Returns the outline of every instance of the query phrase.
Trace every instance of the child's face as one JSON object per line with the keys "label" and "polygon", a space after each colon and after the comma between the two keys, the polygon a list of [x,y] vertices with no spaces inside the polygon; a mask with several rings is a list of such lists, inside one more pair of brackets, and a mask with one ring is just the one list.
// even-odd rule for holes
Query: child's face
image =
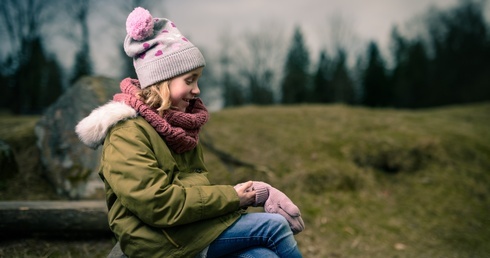
{"label": "child's face", "polygon": [[170,97],[172,108],[184,112],[189,105],[189,101],[199,95],[200,91],[198,87],[198,80],[202,74],[203,67],[201,67],[196,69],[172,79],[169,86],[170,92]]}

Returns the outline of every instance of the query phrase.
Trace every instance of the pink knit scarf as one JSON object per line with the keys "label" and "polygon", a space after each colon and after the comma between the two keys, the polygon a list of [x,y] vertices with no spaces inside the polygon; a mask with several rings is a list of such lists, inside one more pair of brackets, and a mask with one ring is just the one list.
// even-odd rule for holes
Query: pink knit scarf
{"label": "pink knit scarf", "polygon": [[157,111],[149,107],[134,95],[139,89],[139,81],[135,79],[127,78],[120,83],[121,93],[114,95],[113,100],[129,105],[139,113],[145,120],[149,122],[162,137],[170,148],[177,153],[182,153],[194,149],[198,143],[199,137],[199,132],[202,126],[208,121],[209,115],[207,109],[199,98],[192,101],[185,112],[169,109],[165,111],[163,117],[159,115]]}

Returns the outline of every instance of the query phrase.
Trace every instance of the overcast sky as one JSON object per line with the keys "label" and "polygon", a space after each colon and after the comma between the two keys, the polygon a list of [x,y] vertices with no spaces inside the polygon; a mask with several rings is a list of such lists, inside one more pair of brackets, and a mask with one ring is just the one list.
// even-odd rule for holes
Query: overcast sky
{"label": "overcast sky", "polygon": [[272,22],[281,26],[289,41],[295,25],[299,25],[305,34],[307,44],[313,51],[325,44],[329,44],[328,39],[334,18],[343,20],[343,26],[348,26],[352,32],[359,40],[364,41],[374,39],[383,46],[387,44],[391,30],[394,24],[402,25],[427,11],[430,6],[445,8],[456,5],[457,0],[212,0],[202,1],[180,0],[165,1],[166,11],[165,15],[179,25],[183,33],[189,33],[195,43],[212,47],[218,41],[219,34],[228,28],[237,33],[244,30],[253,30],[265,23]]}
{"label": "overcast sky", "polygon": [[190,33],[196,42],[211,45],[217,40],[217,36],[227,27],[231,28],[235,31],[252,30],[264,23],[274,21],[284,26],[285,32],[291,34],[295,25],[299,25],[306,35],[308,44],[315,48],[324,37],[325,32],[329,27],[333,17],[341,17],[351,26],[353,31],[362,39],[375,39],[382,44],[386,43],[393,24],[402,24],[425,12],[431,6],[445,8],[456,5],[457,0],[212,0],[202,1],[180,0],[165,1],[166,11],[165,15],[179,25],[185,33]]}
{"label": "overcast sky", "polygon": [[[383,48],[387,47],[391,30],[395,24],[403,26],[423,14],[431,7],[442,9],[451,7],[458,3],[458,0],[208,0],[204,1],[190,0],[165,0],[161,6],[150,11],[154,17],[164,17],[174,21],[183,34],[190,38],[193,43],[203,48],[211,54],[219,51],[219,37],[226,32],[236,35],[240,35],[247,31],[251,32],[256,31],[265,24],[272,23],[283,32],[286,45],[290,42],[294,27],[299,25],[304,34],[306,43],[310,50],[312,59],[316,59],[316,54],[320,48],[332,47],[329,41],[332,37],[330,30],[335,19],[341,20],[342,26],[347,28],[352,34],[348,44],[365,46],[369,40],[374,40]],[[111,75],[111,64],[97,64],[98,71],[103,74]]]}

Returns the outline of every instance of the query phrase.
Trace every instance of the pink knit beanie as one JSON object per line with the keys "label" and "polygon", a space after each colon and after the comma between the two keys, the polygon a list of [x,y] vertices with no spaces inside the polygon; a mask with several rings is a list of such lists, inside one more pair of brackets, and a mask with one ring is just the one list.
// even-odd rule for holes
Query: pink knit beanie
{"label": "pink knit beanie", "polygon": [[149,11],[140,7],[136,7],[129,15],[126,22],[126,27],[127,35],[124,42],[124,48],[127,55],[133,58],[133,63],[142,89],[161,81],[166,80],[185,73],[200,67],[205,66],[205,60],[199,49],[192,44],[189,40],[182,35],[173,22],[164,18],[153,18]]}

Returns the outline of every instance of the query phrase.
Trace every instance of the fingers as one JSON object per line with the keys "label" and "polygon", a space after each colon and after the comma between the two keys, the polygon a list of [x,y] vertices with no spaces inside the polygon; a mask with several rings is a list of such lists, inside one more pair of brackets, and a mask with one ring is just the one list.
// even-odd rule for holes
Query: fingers
{"label": "fingers", "polygon": [[278,206],[276,207],[269,207],[269,209],[280,209],[284,210],[287,214],[293,217],[301,216],[299,208],[295,205],[287,195],[280,191],[274,188],[271,188],[269,196],[269,200],[265,203],[274,206]]}
{"label": "fingers", "polygon": [[254,203],[255,199],[255,192],[251,191],[252,192],[246,192],[242,193],[242,195],[239,194],[240,203],[240,207],[248,207],[252,205]]}
{"label": "fingers", "polygon": [[283,203],[279,203],[279,207],[285,211],[288,214],[293,217],[297,217],[301,215],[299,208],[293,203],[291,201],[287,201]]}
{"label": "fingers", "polygon": [[276,189],[272,188],[270,191],[269,198],[265,203],[264,208],[266,212],[271,213],[276,213],[281,215],[286,218],[294,235],[297,234],[304,230],[304,223],[301,217],[301,214],[299,208],[283,193]]}
{"label": "fingers", "polygon": [[283,210],[279,208],[277,213],[281,215],[286,218],[291,229],[293,233],[293,234],[297,234],[304,230],[304,223],[301,216],[293,217],[291,216]]}
{"label": "fingers", "polygon": [[297,217],[296,220],[297,224],[293,226],[291,226],[291,228],[293,232],[294,235],[295,233],[295,235],[301,232],[305,229],[304,221],[303,221],[302,217]]}
{"label": "fingers", "polygon": [[244,183],[239,187],[242,189],[244,189],[244,192],[248,192],[252,190],[253,182],[254,181],[248,181]]}
{"label": "fingers", "polygon": [[244,207],[249,206],[253,204],[255,200],[255,191],[251,188],[253,183],[252,181],[248,181],[248,182],[242,184],[235,188],[236,191],[240,200],[240,207]]}

